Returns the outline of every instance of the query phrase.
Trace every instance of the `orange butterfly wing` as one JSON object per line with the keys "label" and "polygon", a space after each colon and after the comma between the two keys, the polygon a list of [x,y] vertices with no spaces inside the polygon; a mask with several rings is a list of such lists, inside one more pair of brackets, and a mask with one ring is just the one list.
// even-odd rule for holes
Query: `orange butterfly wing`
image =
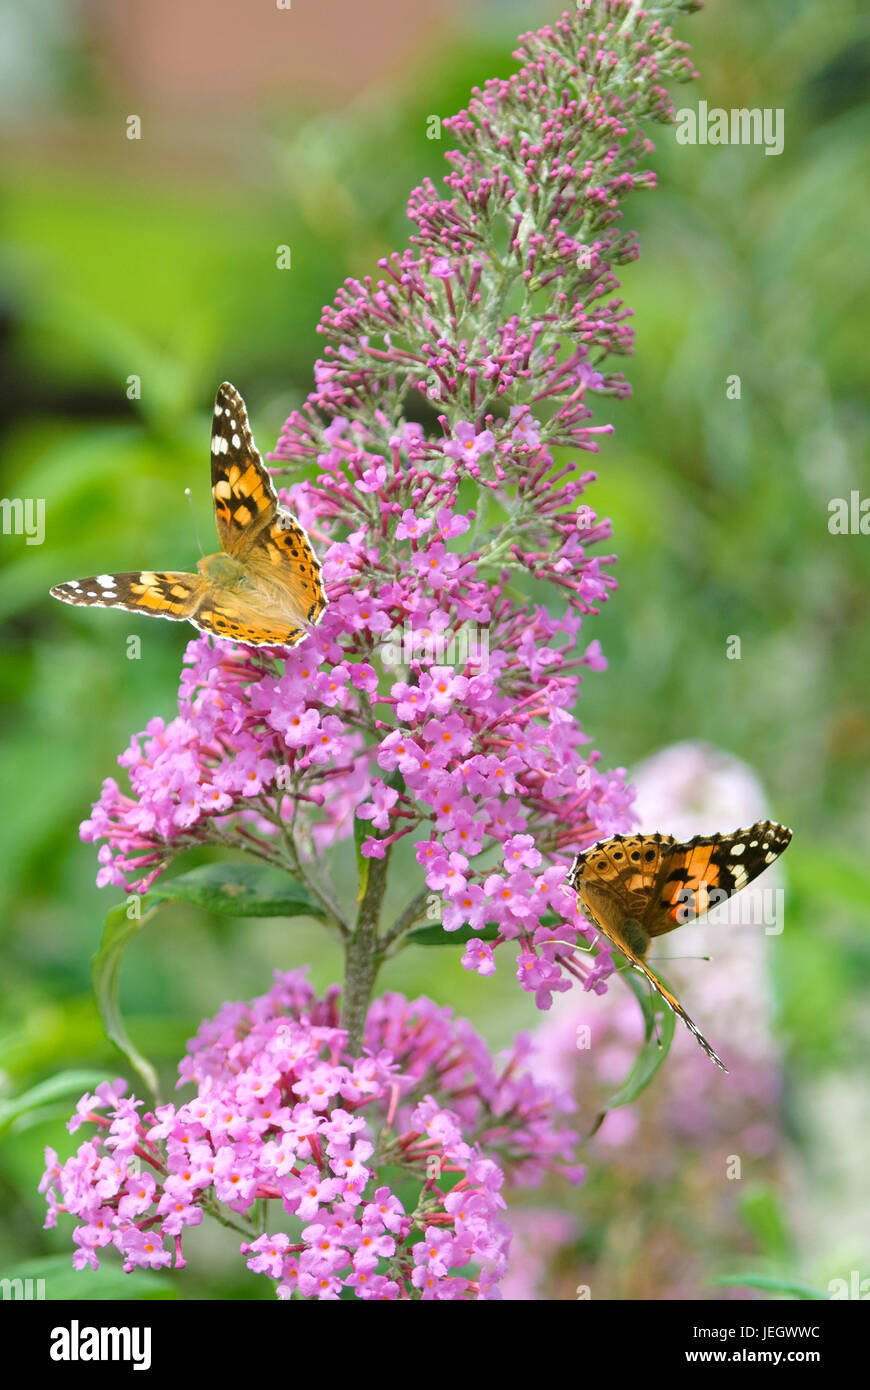
{"label": "orange butterfly wing", "polygon": [[699,836],[685,843],[663,835],[614,836],[597,844],[577,857],[566,882],[577,891],[581,909],[634,966],[643,972],[657,992],[684,1021],[707,1055],[725,1072],[725,1066],[684,1008],[646,962],[650,940],[709,910],[712,891],[727,897],[750,882],[781,854],[791,840],[791,830],[767,820],[727,835]]}
{"label": "orange butterfly wing", "polygon": [[255,594],[251,598],[210,585],[202,604],[190,621],[201,630],[211,632],[221,638],[254,646],[296,646],[307,634],[309,630],[281,617],[277,617],[265,607],[258,606]]}
{"label": "orange butterfly wing", "polygon": [[282,619],[278,619],[257,605],[255,594],[250,598],[223,590],[201,575],[176,572],[134,572],[88,578],[57,585],[51,591],[53,596],[74,605],[114,608],[179,621],[187,620],[199,629],[223,638],[252,645],[293,646],[305,636],[307,630]]}
{"label": "orange butterfly wing", "polygon": [[216,524],[221,550],[244,561],[262,530],[274,520],[279,504],[272,480],[256,447],[249,424],[245,404],[239,392],[228,382],[223,382],[216,393],[211,439],[211,484]]}
{"label": "orange butterfly wing", "polygon": [[219,386],[215,403],[211,445],[213,497],[217,529],[222,550],[241,561],[262,590],[279,590],[282,602],[301,629],[297,641],[305,634],[305,626],[318,623],[327,605],[319,561],[304,528],[290,512],[282,508],[270,476],[255,445],[243,399],[229,382]]}
{"label": "orange butterfly wing", "polygon": [[68,604],[114,608],[175,620],[192,620],[209,587],[203,575],[180,572],[129,572],[89,577],[56,585],[50,591],[53,596]]}
{"label": "orange butterfly wing", "polygon": [[327,605],[317,556],[297,518],[280,506],[275,488],[254,443],[242,397],[230,383],[223,383],[217,391],[211,436],[212,490],[216,523],[222,551],[199,562],[199,573],[145,571],[102,575],[55,585],[51,595],[73,605],[111,607],[176,620],[185,620],[221,638],[251,645],[295,646],[320,619]]}
{"label": "orange butterfly wing", "polygon": [[705,915],[711,908],[745,887],[779,857],[791,841],[792,831],[776,822],[766,821],[724,835],[698,836],[687,842],[670,844],[642,923],[652,938],[663,934],[686,922]]}

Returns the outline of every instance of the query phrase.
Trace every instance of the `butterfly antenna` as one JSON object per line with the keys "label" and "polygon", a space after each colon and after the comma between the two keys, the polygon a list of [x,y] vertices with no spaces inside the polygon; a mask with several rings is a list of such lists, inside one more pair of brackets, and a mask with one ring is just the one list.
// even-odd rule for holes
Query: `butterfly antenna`
{"label": "butterfly antenna", "polygon": [[201,543],[196,515],[192,500],[192,495],[189,487],[185,487],[184,491],[191,511],[195,536],[201,557],[204,553]]}
{"label": "butterfly antenna", "polygon": [[697,956],[695,955],[678,955],[680,956],[661,957],[651,958],[648,963],[659,963],[663,961],[667,962],[679,960],[695,960],[712,961],[713,957],[706,955]]}

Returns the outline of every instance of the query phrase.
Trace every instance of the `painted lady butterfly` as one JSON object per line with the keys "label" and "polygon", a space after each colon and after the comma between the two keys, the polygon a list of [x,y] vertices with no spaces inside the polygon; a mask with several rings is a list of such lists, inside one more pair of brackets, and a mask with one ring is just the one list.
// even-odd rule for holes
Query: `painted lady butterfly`
{"label": "painted lady butterfly", "polygon": [[712,906],[742,889],[780,856],[791,840],[792,830],[766,820],[726,835],[697,836],[683,843],[664,835],[615,836],[595,844],[577,857],[565,883],[577,892],[580,909],[639,971],[644,973],[654,988],[687,1025],[705,1052],[724,1071],[728,1070],[681,1005],[645,962],[651,940],[675,929],[685,921],[704,915]]}
{"label": "painted lady butterfly", "polygon": [[251,645],[296,646],[320,619],[328,603],[322,585],[320,564],[304,529],[293,515],[281,507],[272,480],[255,446],[243,398],[227,381],[218,388],[211,440],[213,504],[221,551],[198,560],[197,573],[151,571],[101,575],[60,584],[50,589],[53,596],[69,604],[117,608],[173,620],[184,620],[219,637]]}

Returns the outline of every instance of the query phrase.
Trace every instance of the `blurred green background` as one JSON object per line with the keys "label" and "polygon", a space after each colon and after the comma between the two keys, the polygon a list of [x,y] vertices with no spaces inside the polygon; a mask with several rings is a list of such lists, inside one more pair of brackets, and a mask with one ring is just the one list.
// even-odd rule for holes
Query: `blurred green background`
{"label": "blurred green background", "polygon": [[[310,387],[318,314],[344,276],[374,270],[377,257],[407,242],[406,194],[426,174],[439,178],[446,141],[427,140],[427,116],[457,111],[474,83],[510,71],[514,35],[555,13],[538,3],[431,4],[423,14],[392,0],[249,13],[240,0],[138,4],[42,2],[4,15],[0,347],[4,496],[46,498],[45,544],[2,536],[2,966],[0,1106],[63,1069],[123,1070],[92,1005],[89,970],[103,915],[120,895],[94,888],[95,848],[78,843],[77,827],[132,734],[154,714],[172,715],[186,627],[61,607],[46,592],[59,579],[140,565],[183,567],[197,552],[183,488],[191,487],[204,546],[211,547],[206,438],[214,387],[228,377],[244,392],[263,451]],[[669,742],[700,737],[750,762],[768,789],[772,814],[796,830],[787,861],[789,927],[770,954],[786,1070],[786,1122],[812,1219],[781,1193],[782,1220],[795,1226],[800,1274],[823,1279],[844,1242],[870,1275],[865,1157],[870,1136],[870,859],[870,537],[828,533],[828,500],[870,488],[866,459],[867,150],[870,26],[859,0],[717,0],[680,26],[703,76],[674,103],[784,108],[786,148],[677,146],[672,131],[655,131],[659,191],[630,198],[625,222],[640,229],[641,261],[622,270],[623,295],[635,312],[636,356],[624,364],[635,397],[613,407],[591,506],[613,518],[620,589],[584,632],[601,640],[611,668],[586,678],[580,717],[607,766],[630,765]],[[222,920],[173,904],[130,950],[123,993],[131,1034],[168,1079],[189,1035],[225,999],[263,992],[272,969],[309,962],[316,986],[340,977],[340,957],[312,924]],[[45,1235],[36,1187],[45,1142],[68,1154],[67,1101],[6,1124],[0,1143],[0,1273],[52,1253],[68,1269],[69,1229]],[[381,983],[453,1003],[498,1047],[536,1018],[507,965],[488,983],[461,971],[457,952],[414,949],[391,964]],[[230,1232],[195,1231],[187,1274],[158,1281],[181,1297],[271,1297],[269,1286],[244,1274]],[[54,1290],[118,1292],[111,1271]],[[141,635],[142,659],[126,660],[126,636]],[[275,269],[279,246],[291,246],[292,270]],[[131,114],[142,118],[141,140],[125,138]],[[741,660],[726,659],[729,637],[741,637]],[[353,877],[350,859],[335,868],[345,889]],[[725,397],[731,375],[741,377],[740,400]],[[141,378],[141,400],[126,397],[130,377]]]}

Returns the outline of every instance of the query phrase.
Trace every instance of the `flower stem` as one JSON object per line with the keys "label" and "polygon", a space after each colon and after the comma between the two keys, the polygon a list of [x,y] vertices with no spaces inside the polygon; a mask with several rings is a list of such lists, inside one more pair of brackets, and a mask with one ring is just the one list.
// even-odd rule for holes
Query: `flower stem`
{"label": "flower stem", "polygon": [[342,1025],[347,1031],[347,1047],[352,1056],[361,1053],[367,1011],[383,956],[383,950],[378,938],[378,929],[390,855],[388,849],[383,858],[370,860],[367,882],[360,904],[356,926],[346,946]]}

